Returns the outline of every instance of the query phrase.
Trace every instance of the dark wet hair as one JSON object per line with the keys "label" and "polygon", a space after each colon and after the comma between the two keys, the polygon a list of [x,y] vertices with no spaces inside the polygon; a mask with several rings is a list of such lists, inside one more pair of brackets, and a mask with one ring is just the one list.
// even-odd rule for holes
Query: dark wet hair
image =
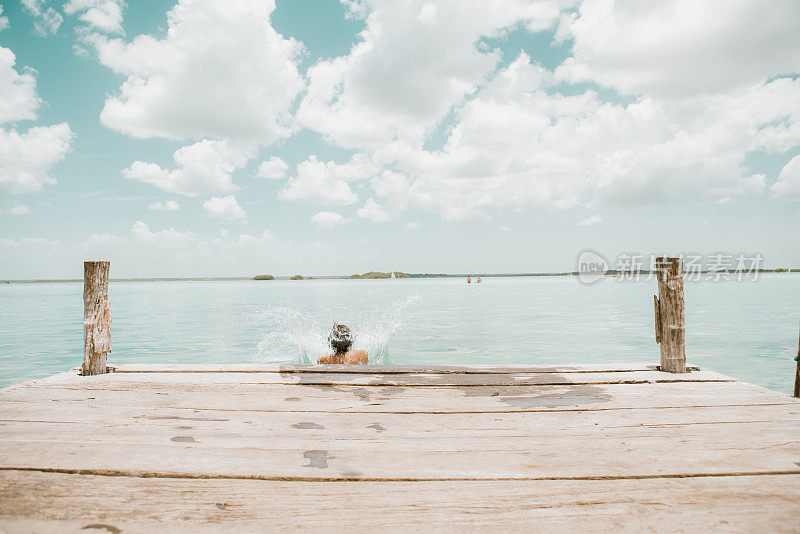
{"label": "dark wet hair", "polygon": [[339,324],[334,324],[333,329],[328,339],[332,348],[336,354],[346,353],[352,345],[351,333],[349,327]]}

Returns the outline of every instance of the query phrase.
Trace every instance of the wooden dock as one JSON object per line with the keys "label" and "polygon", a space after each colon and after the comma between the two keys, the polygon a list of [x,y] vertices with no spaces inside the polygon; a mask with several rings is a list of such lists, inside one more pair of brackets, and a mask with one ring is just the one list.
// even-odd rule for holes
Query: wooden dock
{"label": "wooden dock", "polygon": [[741,531],[798,532],[800,523],[800,400],[697,368],[685,374],[663,373],[648,365],[535,366],[510,368],[471,367],[289,366],[243,365],[124,365],[107,374],[81,377],[74,371],[0,390],[0,531],[205,532],[227,528],[240,532],[295,529],[455,530],[460,529],[619,531]]}

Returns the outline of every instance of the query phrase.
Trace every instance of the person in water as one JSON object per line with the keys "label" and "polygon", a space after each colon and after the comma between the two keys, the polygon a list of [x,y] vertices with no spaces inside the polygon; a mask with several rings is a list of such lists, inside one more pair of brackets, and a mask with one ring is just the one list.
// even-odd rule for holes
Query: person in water
{"label": "person in water", "polygon": [[350,329],[346,325],[334,324],[333,330],[329,336],[328,340],[334,353],[319,358],[318,363],[323,364],[344,364],[348,365],[359,364],[367,364],[368,360],[368,354],[363,350],[351,350],[352,340]]}

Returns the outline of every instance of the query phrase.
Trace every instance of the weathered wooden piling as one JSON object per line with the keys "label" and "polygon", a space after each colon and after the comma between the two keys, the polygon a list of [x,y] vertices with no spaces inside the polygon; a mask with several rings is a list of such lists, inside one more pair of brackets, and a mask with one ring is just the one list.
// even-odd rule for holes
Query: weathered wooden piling
{"label": "weathered wooden piling", "polygon": [[685,330],[683,278],[683,262],[681,258],[658,257],[656,261],[656,269],[659,295],[655,300],[655,320],[656,340],[660,345],[660,352],[661,358],[660,369],[667,372],[678,373],[686,373],[685,340]]}
{"label": "weathered wooden piling", "polygon": [[107,354],[110,350],[111,310],[108,300],[108,287],[110,267],[110,261],[89,261],[84,263],[84,359],[81,370],[83,375],[94,375],[106,373]]}
{"label": "weathered wooden piling", "polygon": [[795,358],[796,364],[796,374],[795,378],[794,391],[793,393],[794,397],[800,398],[800,338],[798,341],[798,352]]}

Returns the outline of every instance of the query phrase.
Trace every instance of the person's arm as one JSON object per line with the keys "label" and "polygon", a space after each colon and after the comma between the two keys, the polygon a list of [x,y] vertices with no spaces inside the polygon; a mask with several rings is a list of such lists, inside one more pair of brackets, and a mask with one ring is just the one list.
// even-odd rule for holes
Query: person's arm
{"label": "person's arm", "polygon": [[323,356],[318,359],[318,363],[321,364],[330,364],[334,355],[330,354],[329,355]]}

